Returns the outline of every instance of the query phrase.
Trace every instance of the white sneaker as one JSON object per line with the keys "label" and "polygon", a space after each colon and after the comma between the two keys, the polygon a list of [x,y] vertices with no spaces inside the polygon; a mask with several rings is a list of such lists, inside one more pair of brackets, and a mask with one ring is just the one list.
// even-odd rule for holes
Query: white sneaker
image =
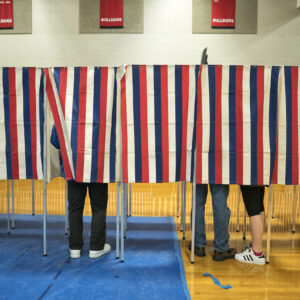
{"label": "white sneaker", "polygon": [[80,258],[81,252],[81,250],[69,249],[70,253],[70,257],[73,258]]}
{"label": "white sneaker", "polygon": [[102,256],[110,252],[111,248],[112,247],[108,244],[105,244],[103,249],[101,250],[90,250],[89,253],[89,257],[92,258],[97,258]]}
{"label": "white sneaker", "polygon": [[259,257],[254,254],[252,248],[247,248],[246,250],[241,253],[237,254],[235,254],[235,259],[241,262],[246,263],[252,264],[263,265],[265,264],[265,259],[264,255],[263,255]]}

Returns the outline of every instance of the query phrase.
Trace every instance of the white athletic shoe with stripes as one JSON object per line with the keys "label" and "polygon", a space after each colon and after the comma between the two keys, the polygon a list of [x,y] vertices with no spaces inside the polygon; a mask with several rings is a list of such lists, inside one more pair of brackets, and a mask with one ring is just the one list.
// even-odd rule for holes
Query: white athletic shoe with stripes
{"label": "white athletic shoe with stripes", "polygon": [[264,255],[263,255],[259,257],[254,254],[252,249],[253,248],[249,247],[242,252],[238,254],[235,254],[235,259],[241,262],[246,263],[252,264],[263,265],[265,264],[265,259]]}

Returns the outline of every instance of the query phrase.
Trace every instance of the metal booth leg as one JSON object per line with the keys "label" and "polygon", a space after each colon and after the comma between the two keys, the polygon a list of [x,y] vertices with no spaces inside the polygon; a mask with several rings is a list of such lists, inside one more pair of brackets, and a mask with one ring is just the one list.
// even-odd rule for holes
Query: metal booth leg
{"label": "metal booth leg", "polygon": [[120,223],[119,208],[119,204],[120,198],[119,200],[120,194],[120,184],[121,183],[117,182],[117,201],[116,218],[116,259],[119,259],[120,255]]}
{"label": "metal booth leg", "polygon": [[177,219],[179,216],[179,198],[180,198],[179,194],[180,188],[179,187],[180,183],[178,181],[177,183]]}
{"label": "metal booth leg", "polygon": [[45,179],[44,178],[43,187],[43,256],[47,256],[47,205],[46,200],[47,194],[47,184]]}
{"label": "metal booth leg", "polygon": [[244,206],[244,214],[243,219],[244,217],[243,224],[243,240],[246,240],[246,232],[247,228],[247,224],[246,220],[247,222],[247,217],[246,206]]}
{"label": "metal booth leg", "polygon": [[10,228],[15,229],[15,217],[14,202],[14,180],[12,180],[12,227]]}
{"label": "metal booth leg", "polygon": [[125,227],[124,228],[124,237],[126,238],[127,225],[128,217],[128,198],[129,200],[128,195],[128,183],[126,183],[124,187],[125,189],[125,203],[124,210],[125,208],[124,223]]}
{"label": "metal booth leg", "polygon": [[293,206],[292,204],[293,209],[292,222],[293,222],[292,227],[292,233],[295,233],[296,231],[296,191],[297,187],[296,184],[293,188]]}
{"label": "metal booth leg", "polygon": [[269,185],[269,200],[268,215],[267,232],[267,252],[266,263],[269,264],[270,256],[270,248],[271,230],[271,223],[272,205],[272,187],[273,186]]}
{"label": "metal booth leg", "polygon": [[68,223],[69,225],[68,209],[68,184],[66,179],[65,181],[65,235],[68,235],[68,230],[69,228]]}
{"label": "metal booth leg", "polygon": [[240,208],[240,198],[241,192],[240,187],[238,184],[237,200],[237,208],[236,223],[236,232],[239,232],[240,228],[239,218]]}
{"label": "metal booth leg", "polygon": [[125,218],[125,197],[124,184],[122,181],[121,186],[121,250],[120,261],[123,262],[124,262],[124,240],[125,226],[124,222]]}
{"label": "metal booth leg", "polygon": [[274,193],[272,193],[272,200],[271,198],[272,202],[272,219],[276,218],[275,217],[275,205],[274,201],[275,201]]}
{"label": "metal booth leg", "polygon": [[43,132],[44,134],[43,139],[44,143],[43,144],[43,256],[47,256],[47,122],[48,116],[49,110],[48,112],[49,107],[45,103],[45,117],[43,127],[44,125]]}
{"label": "metal booth leg", "polygon": [[34,179],[32,179],[32,215],[35,215],[35,186]]}
{"label": "metal booth leg", "polygon": [[131,189],[132,185],[130,182],[129,187],[129,217],[131,217],[132,213],[132,196]]}
{"label": "metal booth leg", "polygon": [[7,180],[7,225],[8,233],[9,235],[11,231],[10,224],[10,187],[9,180]]}
{"label": "metal booth leg", "polygon": [[184,183],[182,180],[181,185],[181,218],[180,227],[180,231],[183,231],[183,217],[184,219],[183,214],[184,198]]}
{"label": "metal booth leg", "polygon": [[193,182],[192,191],[192,214],[191,227],[192,231],[191,246],[191,257],[190,262],[193,263],[194,263],[194,257],[195,239],[195,220],[196,202],[196,184],[197,183]]}
{"label": "metal booth leg", "polygon": [[183,203],[184,201],[183,208],[183,240],[185,240],[186,226],[186,201],[187,187],[187,183],[185,180],[183,187],[184,185],[184,199]]}

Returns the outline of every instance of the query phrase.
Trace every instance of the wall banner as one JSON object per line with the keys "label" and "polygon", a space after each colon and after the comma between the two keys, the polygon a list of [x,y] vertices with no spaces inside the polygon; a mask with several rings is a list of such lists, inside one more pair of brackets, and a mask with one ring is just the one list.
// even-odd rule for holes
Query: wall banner
{"label": "wall banner", "polygon": [[123,28],[123,0],[100,0],[100,27],[103,28]]}
{"label": "wall banner", "polygon": [[212,0],[212,22],[211,24],[212,28],[235,28],[235,18],[236,4],[236,0]]}
{"label": "wall banner", "polygon": [[0,29],[5,29],[12,28],[14,27],[13,12],[13,0],[0,0]]}

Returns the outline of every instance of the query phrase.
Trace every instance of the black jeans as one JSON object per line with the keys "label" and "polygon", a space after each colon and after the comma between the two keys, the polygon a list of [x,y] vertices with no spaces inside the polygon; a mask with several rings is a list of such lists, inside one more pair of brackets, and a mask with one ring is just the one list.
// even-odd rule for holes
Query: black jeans
{"label": "black jeans", "polygon": [[69,181],[68,184],[69,217],[70,232],[69,241],[69,249],[82,249],[83,243],[82,235],[83,231],[83,214],[85,199],[87,191],[88,187],[92,212],[91,232],[90,241],[90,250],[103,250],[106,238],[106,214],[108,195],[108,184],[104,183],[78,183],[73,181]]}

